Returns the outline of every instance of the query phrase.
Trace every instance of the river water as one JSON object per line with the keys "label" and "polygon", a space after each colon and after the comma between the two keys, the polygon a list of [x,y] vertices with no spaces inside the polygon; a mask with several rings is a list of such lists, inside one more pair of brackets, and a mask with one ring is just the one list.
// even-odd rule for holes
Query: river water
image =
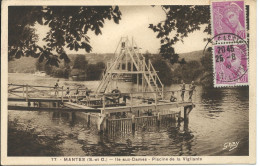
{"label": "river water", "polygon": [[[195,96],[195,107],[190,114],[189,129],[193,137],[188,138],[177,132],[175,127],[164,127],[140,131],[129,134],[123,134],[115,136],[107,136],[103,134],[99,134],[95,128],[85,124],[83,119],[78,116],[70,118],[68,113],[60,113],[48,111],[22,111],[8,110],[8,121],[17,121],[19,128],[33,128],[35,133],[36,132],[46,136],[54,136],[59,135],[63,142],[58,145],[59,153],[65,156],[127,156],[131,155],[136,156],[173,156],[180,155],[189,156],[193,155],[204,156],[215,156],[226,155],[231,156],[244,155],[248,155],[249,140],[249,91],[248,87],[225,88],[205,88],[197,86]],[[48,86],[53,86],[57,79],[49,77],[38,77],[31,74],[15,74],[9,74],[8,82],[15,84],[43,85]],[[60,84],[66,86],[84,85],[93,90],[97,87],[99,81],[94,81],[76,82],[63,79],[60,79]],[[134,89],[131,83],[126,83],[122,84],[118,84],[119,89],[133,90]],[[224,150],[224,145],[231,142],[238,142],[237,148],[231,150],[228,148]],[[178,89],[178,85],[173,85],[165,89]]]}

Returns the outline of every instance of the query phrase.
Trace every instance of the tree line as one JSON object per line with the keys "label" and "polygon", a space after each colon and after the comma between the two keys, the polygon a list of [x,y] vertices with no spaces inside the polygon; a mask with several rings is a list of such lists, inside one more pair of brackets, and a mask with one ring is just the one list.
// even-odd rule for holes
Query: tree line
{"label": "tree line", "polygon": [[70,63],[65,63],[65,62],[60,64],[59,67],[53,66],[49,64],[48,63],[47,65],[45,61],[41,62],[37,61],[36,64],[36,69],[40,71],[45,71],[47,75],[49,75],[53,77],[62,78],[76,77],[76,79],[83,80],[99,80],[105,68],[105,64],[103,62],[99,62],[95,64],[89,64],[87,60],[86,59],[85,55],[78,55],[73,59],[72,59]]}
{"label": "tree line", "polygon": [[194,81],[198,84],[200,84],[204,86],[212,86],[213,84],[213,77],[212,54],[210,50],[207,50],[201,58],[197,60],[188,61],[188,62],[183,58],[176,63],[172,64],[168,59],[161,56],[157,54],[152,54],[148,52],[145,53],[144,56],[147,60],[150,59],[156,71],[158,71],[158,75],[164,85],[179,84],[182,80],[186,83],[191,83],[189,82]]}

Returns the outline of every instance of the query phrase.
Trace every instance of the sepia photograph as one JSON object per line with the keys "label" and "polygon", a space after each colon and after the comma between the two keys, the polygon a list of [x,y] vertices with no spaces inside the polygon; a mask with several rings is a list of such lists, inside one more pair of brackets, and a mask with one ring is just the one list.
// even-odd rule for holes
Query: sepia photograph
{"label": "sepia photograph", "polygon": [[0,98],[6,101],[2,109],[1,121],[6,117],[5,124],[6,129],[2,131],[2,138],[6,136],[6,158],[18,157],[24,159],[22,164],[34,164],[38,161],[27,162],[25,158],[49,157],[48,163],[59,164],[70,164],[74,162],[84,164],[105,164],[109,162],[116,164],[152,164],[199,163],[213,163],[201,157],[236,157],[247,160],[237,160],[238,163],[255,163],[255,128],[255,119],[249,118],[256,113],[255,105],[255,82],[255,63],[249,63],[256,58],[255,46],[249,48],[249,43],[255,43],[257,39],[248,33],[256,32],[255,27],[249,27],[255,18],[250,18],[250,12],[255,12],[254,4],[246,1],[213,1],[202,4],[158,4],[126,5],[116,4],[92,5],[81,3],[72,5],[54,4],[38,5],[34,4],[26,5],[6,4],[7,31],[5,41],[7,48],[1,58],[6,64],[4,77],[6,84],[0,88],[7,98]]}

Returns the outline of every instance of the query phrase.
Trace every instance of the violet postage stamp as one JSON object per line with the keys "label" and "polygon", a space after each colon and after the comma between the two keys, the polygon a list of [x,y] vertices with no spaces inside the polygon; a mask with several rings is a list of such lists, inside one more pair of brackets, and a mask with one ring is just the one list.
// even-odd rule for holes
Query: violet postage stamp
{"label": "violet postage stamp", "polygon": [[214,87],[235,86],[248,85],[248,56],[249,58],[247,47],[248,47],[246,19],[246,11],[244,1],[212,1],[211,4],[211,14],[213,42],[213,50],[214,82]]}
{"label": "violet postage stamp", "polygon": [[256,0],[149,0],[14,0],[3,0],[1,8],[1,156],[1,165],[174,165],[205,164],[256,164],[256,158]]}

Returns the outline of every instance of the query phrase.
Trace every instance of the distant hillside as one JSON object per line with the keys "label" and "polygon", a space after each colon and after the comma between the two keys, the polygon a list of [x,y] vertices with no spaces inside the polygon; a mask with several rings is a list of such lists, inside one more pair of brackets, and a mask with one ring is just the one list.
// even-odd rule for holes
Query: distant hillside
{"label": "distant hillside", "polygon": [[[105,62],[112,59],[114,56],[114,54],[112,53],[99,54],[95,53],[90,53],[85,55],[86,57],[86,61],[87,59],[88,63],[93,64],[95,64],[99,62]],[[69,54],[68,56],[70,57],[72,61],[73,61],[76,56],[80,54]]]}
{"label": "distant hillside", "polygon": [[179,54],[179,58],[181,59],[184,58],[187,62],[195,60],[193,61],[200,61],[200,60],[203,56],[203,50],[199,50],[201,51],[194,51],[192,52]]}
{"label": "distant hillside", "polygon": [[[23,58],[13,60],[13,61],[8,62],[8,72],[29,73],[33,73],[36,71],[36,67],[35,64],[38,59],[31,57],[21,57]],[[98,62],[106,62],[114,58],[114,54],[113,53],[99,54],[93,53],[89,53],[91,54],[85,54],[87,60],[89,64],[95,64]],[[202,51],[197,51],[186,53],[179,54],[181,60],[183,58],[188,62],[193,60],[198,61],[200,60],[200,59],[203,55],[203,51],[201,50]],[[71,61],[74,61],[75,57],[80,54],[69,54],[68,56],[70,57]]]}
{"label": "distant hillside", "polygon": [[11,73],[17,72],[20,73],[34,73],[36,71],[36,67],[35,64],[37,60],[36,58],[30,57],[23,57],[19,59],[14,59],[13,61],[9,61],[8,64],[8,72]]}
{"label": "distant hillside", "polygon": [[[34,73],[36,70],[35,62],[36,63],[38,59],[37,58],[29,57],[22,57],[19,59],[14,59],[13,61],[9,61],[8,64],[8,72],[10,73],[14,73],[16,72],[21,73]],[[95,64],[98,62],[105,62],[112,59],[114,55],[115,54],[109,53],[105,54],[101,54],[89,53],[91,54],[86,54],[86,60],[87,60],[89,64]],[[69,54],[68,56],[70,57],[71,61],[74,61],[75,57],[80,54]]]}

